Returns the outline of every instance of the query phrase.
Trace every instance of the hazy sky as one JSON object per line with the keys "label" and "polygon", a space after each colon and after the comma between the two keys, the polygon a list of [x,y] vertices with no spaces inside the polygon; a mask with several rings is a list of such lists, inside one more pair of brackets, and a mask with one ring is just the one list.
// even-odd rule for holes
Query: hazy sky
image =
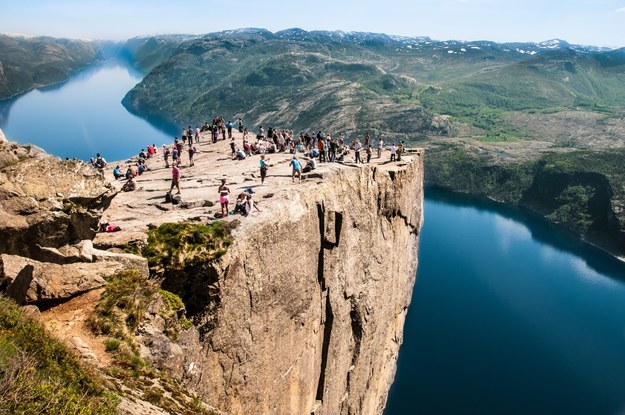
{"label": "hazy sky", "polygon": [[245,27],[266,28],[273,31],[296,27],[308,30],[334,30],[380,32],[390,34],[412,36],[427,36],[439,40],[539,41],[557,38],[580,44],[619,47],[625,46],[625,0],[343,0],[196,0],[0,0],[0,32],[76,38],[103,39],[125,39],[136,36],[163,33],[199,34]]}

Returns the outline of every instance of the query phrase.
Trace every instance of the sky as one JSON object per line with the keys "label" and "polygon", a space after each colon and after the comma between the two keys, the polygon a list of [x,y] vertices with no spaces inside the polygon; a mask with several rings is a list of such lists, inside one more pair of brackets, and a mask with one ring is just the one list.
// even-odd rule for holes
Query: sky
{"label": "sky", "polygon": [[166,0],[0,0],[0,33],[13,33],[73,38],[122,40],[137,36],[171,33],[198,34],[247,27],[265,28],[273,32],[295,27],[307,30],[335,30],[372,32],[408,36],[427,36],[436,40],[489,40],[499,42],[529,41],[536,42],[558,38],[576,44],[615,47],[625,47],[625,0],[321,0]]}

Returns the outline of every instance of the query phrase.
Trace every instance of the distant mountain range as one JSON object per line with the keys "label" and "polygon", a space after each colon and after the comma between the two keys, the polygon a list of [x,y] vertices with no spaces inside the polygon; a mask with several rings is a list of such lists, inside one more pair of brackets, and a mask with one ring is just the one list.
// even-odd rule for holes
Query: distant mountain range
{"label": "distant mountain range", "polygon": [[180,124],[196,124],[220,115],[229,118],[243,117],[249,126],[267,124],[300,130],[321,128],[333,131],[366,132],[396,134],[418,137],[431,131],[433,117],[438,113],[461,118],[464,123],[486,133],[510,133],[502,125],[484,126],[482,112],[518,110],[558,110],[582,107],[594,111],[621,111],[625,101],[625,49],[614,50],[589,46],[573,45],[558,39],[539,43],[514,43],[437,41],[424,37],[411,38],[372,33],[289,30],[273,33],[263,29],[239,29],[186,38],[180,36],[134,39],[128,42],[131,57],[138,67],[152,71],[129,93],[124,102],[133,111],[158,115]]}

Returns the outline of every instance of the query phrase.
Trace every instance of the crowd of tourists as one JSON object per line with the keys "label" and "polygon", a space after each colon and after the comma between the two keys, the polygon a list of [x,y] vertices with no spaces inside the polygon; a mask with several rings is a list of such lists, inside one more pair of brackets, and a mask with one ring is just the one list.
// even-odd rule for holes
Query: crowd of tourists
{"label": "crowd of tourists", "polygon": [[[197,152],[196,146],[207,134],[213,144],[220,140],[230,140],[231,159],[240,161],[259,154],[260,182],[264,186],[270,166],[267,154],[284,153],[292,155],[289,165],[293,182],[301,182],[302,174],[316,169],[319,163],[332,163],[337,162],[361,164],[370,163],[375,149],[377,158],[382,158],[382,152],[385,148],[390,150],[390,161],[400,161],[405,150],[403,141],[385,146],[381,137],[374,143],[370,134],[366,134],[361,142],[358,138],[350,140],[341,132],[336,137],[320,130],[316,133],[302,132],[296,136],[292,130],[269,127],[266,131],[261,124],[253,135],[244,126],[241,117],[234,123],[216,115],[212,121],[200,126],[182,128],[180,138],[175,137],[171,145],[163,144],[160,151],[166,168],[171,168],[171,183],[168,195],[170,201],[180,200],[180,167],[183,162],[183,153],[188,159],[188,167],[195,166],[194,157]],[[122,191],[131,191],[136,189],[135,178],[150,170],[148,160],[159,155],[156,144],[149,144],[128,162],[124,172],[118,164],[113,170],[114,179],[126,179]],[[259,210],[253,201],[254,189],[248,188],[237,196],[233,212],[229,211],[230,191],[224,178],[218,190],[221,207],[221,213],[217,216],[226,217],[231,213],[250,214],[254,209]],[[108,166],[106,161],[99,153],[89,162],[101,172]],[[238,147],[232,134],[233,127],[243,134],[241,143]],[[175,188],[177,196],[171,196]]]}

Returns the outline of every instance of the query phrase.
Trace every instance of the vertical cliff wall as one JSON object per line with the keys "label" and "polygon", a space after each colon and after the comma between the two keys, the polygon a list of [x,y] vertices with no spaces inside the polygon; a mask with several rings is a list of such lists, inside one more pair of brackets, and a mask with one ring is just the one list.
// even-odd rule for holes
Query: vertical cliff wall
{"label": "vertical cliff wall", "polygon": [[216,279],[205,286],[206,296],[213,295],[211,322],[201,336],[197,331],[184,333],[180,339],[184,355],[179,377],[206,400],[229,414],[382,414],[395,371],[398,352],[402,339],[403,326],[414,283],[417,263],[418,238],[423,216],[423,155],[415,152],[407,163],[360,167],[350,166],[324,174],[319,180],[272,202],[272,214],[253,224],[246,222],[237,230],[235,242],[214,269],[206,271]]}

